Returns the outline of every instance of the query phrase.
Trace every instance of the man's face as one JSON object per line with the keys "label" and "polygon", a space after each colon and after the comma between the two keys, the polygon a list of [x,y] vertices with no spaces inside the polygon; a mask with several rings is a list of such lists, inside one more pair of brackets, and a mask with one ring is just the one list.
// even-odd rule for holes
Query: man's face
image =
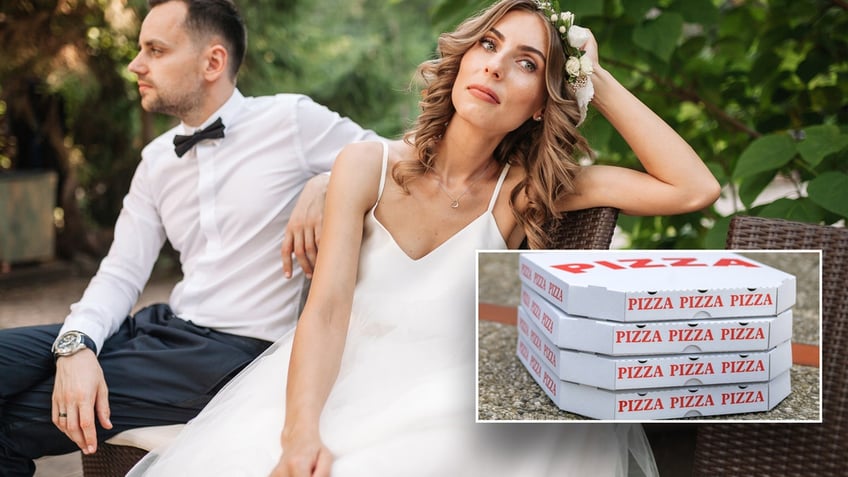
{"label": "man's face", "polygon": [[204,60],[201,46],[189,34],[184,25],[188,6],[182,1],[171,1],[152,8],[143,22],[139,38],[140,51],[127,68],[137,75],[142,107],[147,111],[167,114],[183,119],[201,107],[204,94],[203,83]]}

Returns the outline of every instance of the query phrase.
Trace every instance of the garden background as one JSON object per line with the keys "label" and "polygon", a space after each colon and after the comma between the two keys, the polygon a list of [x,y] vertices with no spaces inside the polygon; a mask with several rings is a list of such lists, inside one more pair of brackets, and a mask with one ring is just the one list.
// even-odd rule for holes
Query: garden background
{"label": "garden background", "polygon": [[[621,246],[637,248],[722,248],[729,218],[740,213],[828,224],[846,222],[848,208],[848,0],[573,0],[562,5],[577,14],[577,22],[591,28],[600,43],[602,64],[686,138],[725,187],[719,206],[675,217],[620,217]],[[66,259],[81,255],[97,258],[106,252],[112,228],[144,144],[174,124],[174,119],[142,112],[134,77],[125,67],[135,54],[138,29],[147,7],[142,0],[1,0],[0,31],[0,175],[33,167],[48,167],[60,173],[55,213],[57,257]],[[416,64],[433,56],[437,35],[490,2],[481,0],[258,0],[240,3],[249,31],[249,51],[238,85],[246,95],[300,92],[386,136],[399,136],[417,112]],[[640,167],[628,147],[602,116],[591,110],[583,130],[597,153],[597,162]]]}

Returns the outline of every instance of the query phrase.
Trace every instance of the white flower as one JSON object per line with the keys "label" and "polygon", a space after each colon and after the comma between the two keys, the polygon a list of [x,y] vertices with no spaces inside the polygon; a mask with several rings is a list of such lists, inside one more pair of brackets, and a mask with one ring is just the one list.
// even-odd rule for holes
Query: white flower
{"label": "white flower", "polygon": [[593,72],[593,64],[591,59],[588,55],[584,55],[580,57],[580,68],[582,72],[587,75],[591,75]]}
{"label": "white flower", "polygon": [[572,25],[568,32],[568,42],[572,47],[576,48],[580,48],[584,46],[590,37],[590,33],[588,29],[576,25]]}
{"label": "white flower", "polygon": [[565,67],[566,71],[570,77],[575,77],[579,76],[581,68],[581,60],[574,56],[568,57]]}
{"label": "white flower", "polygon": [[559,29],[559,33],[561,34],[565,34],[567,30],[565,26],[560,26]]}
{"label": "white flower", "polygon": [[556,22],[558,19],[558,15],[555,13],[551,15],[551,20],[552,22]]}
{"label": "white flower", "polygon": [[560,17],[564,23],[569,24],[569,25],[573,23],[574,18],[574,14],[569,11],[567,11],[560,14]]}

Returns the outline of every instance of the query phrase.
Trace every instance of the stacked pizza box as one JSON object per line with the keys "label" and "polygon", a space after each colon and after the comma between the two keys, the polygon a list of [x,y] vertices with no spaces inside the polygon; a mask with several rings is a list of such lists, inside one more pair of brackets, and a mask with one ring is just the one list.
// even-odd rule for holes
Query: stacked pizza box
{"label": "stacked pizza box", "polygon": [[722,251],[633,251],[571,252],[523,252],[518,263],[522,285],[519,310],[517,356],[536,381],[560,409],[593,418],[611,420],[667,419],[767,411],[790,394],[792,310],[795,300],[795,277],[741,255]]}

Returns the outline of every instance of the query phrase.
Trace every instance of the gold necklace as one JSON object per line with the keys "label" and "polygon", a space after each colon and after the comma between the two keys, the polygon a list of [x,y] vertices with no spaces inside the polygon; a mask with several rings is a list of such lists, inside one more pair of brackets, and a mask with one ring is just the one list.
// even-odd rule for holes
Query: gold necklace
{"label": "gold necklace", "polygon": [[489,162],[484,169],[481,170],[479,174],[469,185],[463,192],[456,197],[453,197],[447,190],[444,186],[439,178],[434,175],[433,178],[437,183],[441,189],[451,200],[450,207],[456,210],[460,205],[460,200],[465,194],[469,192],[472,187],[482,178],[490,166],[492,162]]}

